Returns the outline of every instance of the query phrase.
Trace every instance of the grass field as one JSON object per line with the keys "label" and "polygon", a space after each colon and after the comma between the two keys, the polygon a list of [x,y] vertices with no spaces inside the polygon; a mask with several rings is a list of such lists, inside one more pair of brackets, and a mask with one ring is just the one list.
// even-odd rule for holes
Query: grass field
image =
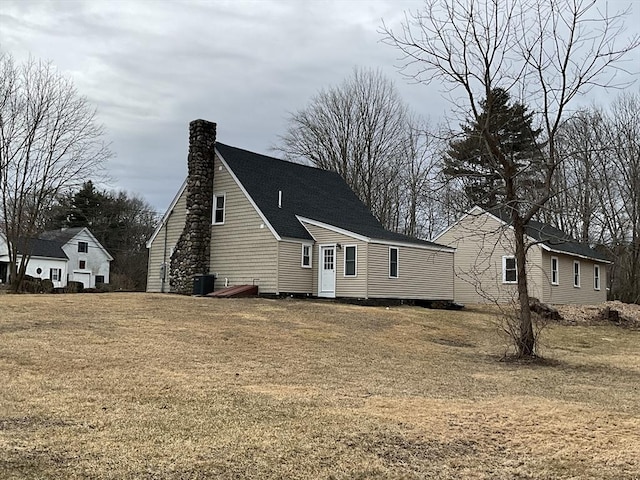
{"label": "grass field", "polygon": [[549,326],[544,335],[545,364],[520,365],[498,361],[506,348],[489,316],[481,311],[454,312],[407,307],[364,307],[313,301],[252,299],[214,299],[145,294],[82,294],[74,295],[0,295],[0,479],[37,478],[154,479],[289,479],[416,479],[421,478],[518,479],[639,479],[640,467],[640,333],[611,326]]}

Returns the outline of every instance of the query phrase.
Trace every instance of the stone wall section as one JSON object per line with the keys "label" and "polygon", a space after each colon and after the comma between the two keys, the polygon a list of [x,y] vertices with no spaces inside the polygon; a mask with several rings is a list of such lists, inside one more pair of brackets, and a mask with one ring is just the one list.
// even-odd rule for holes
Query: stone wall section
{"label": "stone wall section", "polygon": [[216,124],[203,120],[193,120],[189,126],[189,143],[186,209],[186,219],[184,228],[180,236],[170,260],[170,284],[172,292],[183,294],[193,294],[193,275],[209,273],[213,191],[214,165],[216,133]]}

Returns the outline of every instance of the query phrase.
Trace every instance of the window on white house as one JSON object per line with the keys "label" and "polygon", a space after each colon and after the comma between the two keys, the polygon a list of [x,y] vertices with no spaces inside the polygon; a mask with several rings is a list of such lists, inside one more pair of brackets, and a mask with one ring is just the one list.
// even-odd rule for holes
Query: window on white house
{"label": "window on white house", "polygon": [[302,247],[302,255],[301,266],[305,268],[311,268],[312,254],[312,249],[311,245],[307,245],[303,244]]}
{"label": "window on white house", "polygon": [[345,246],[344,271],[344,277],[357,275],[357,246]]}
{"label": "window on white house", "polygon": [[95,279],[96,285],[103,284],[105,279],[104,275],[96,275]]}
{"label": "window on white house", "polygon": [[86,261],[84,260],[79,260],[79,269],[85,269],[86,267]]}
{"label": "window on white house", "polygon": [[389,247],[389,278],[398,278],[399,274],[399,255],[398,248],[394,247]]}
{"label": "window on white house", "polygon": [[503,283],[517,283],[517,266],[515,257],[511,256],[503,256]]}
{"label": "window on white house", "polygon": [[580,287],[580,262],[578,261],[574,261],[574,287]]}
{"label": "window on white house", "polygon": [[88,251],[88,243],[83,241],[79,241],[78,244],[78,252],[81,253],[87,253]]}
{"label": "window on white house", "polygon": [[50,270],[50,280],[55,281],[60,281],[61,279],[61,269],[53,268],[51,269]]}
{"label": "window on white house", "polygon": [[598,265],[594,265],[594,290],[600,290],[600,266]]}
{"label": "window on white house", "polygon": [[213,224],[223,224],[225,219],[225,194],[219,195],[214,195],[213,202]]}
{"label": "window on white house", "polygon": [[559,285],[559,279],[558,262],[558,258],[556,257],[551,257],[551,283],[554,285]]}

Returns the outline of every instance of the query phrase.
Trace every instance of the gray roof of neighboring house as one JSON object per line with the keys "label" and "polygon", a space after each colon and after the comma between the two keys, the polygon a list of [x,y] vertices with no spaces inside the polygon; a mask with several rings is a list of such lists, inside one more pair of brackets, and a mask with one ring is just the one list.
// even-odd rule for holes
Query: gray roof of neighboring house
{"label": "gray roof of neighboring house", "polygon": [[83,227],[74,227],[72,228],[68,228],[46,231],[39,235],[39,238],[45,240],[51,240],[61,242],[61,244],[65,244],[81,231],[85,228]]}
{"label": "gray roof of neighboring house", "polygon": [[69,259],[62,249],[63,243],[53,240],[49,240],[37,238],[38,239],[23,239],[18,241],[16,247],[18,253],[22,255],[28,254],[32,256],[65,259]]}
{"label": "gray roof of neighboring house", "polygon": [[[341,176],[337,173],[278,159],[219,143],[215,143],[217,150],[274,229],[282,237],[313,240],[296,216],[304,217],[334,226],[365,237],[393,242],[407,242],[441,248],[449,248],[442,245],[386,230],[354,193]],[[278,206],[279,192],[282,192],[282,208]]]}
{"label": "gray roof of neighboring house", "polygon": [[[548,224],[532,220],[530,220],[526,228],[526,232],[529,237],[553,250],[573,255],[577,255],[607,262],[610,261],[607,256],[593,249],[587,244],[579,242],[564,232]],[[497,217],[507,224],[511,224],[511,218],[509,214],[503,210],[499,209],[491,209],[489,212]]]}

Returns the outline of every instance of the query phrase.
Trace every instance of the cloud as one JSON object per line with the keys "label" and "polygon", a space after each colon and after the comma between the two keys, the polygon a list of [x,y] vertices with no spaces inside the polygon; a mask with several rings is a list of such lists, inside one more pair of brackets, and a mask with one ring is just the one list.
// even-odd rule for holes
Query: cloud
{"label": "cloud", "polygon": [[383,20],[396,27],[404,17],[403,11],[421,9],[422,0],[273,0],[201,1],[3,0],[0,35],[0,47],[12,53],[18,61],[31,55],[52,61],[60,70],[73,79],[79,91],[98,107],[99,117],[106,127],[116,155],[107,166],[115,181],[112,186],[140,194],[160,211],[166,208],[185,176],[189,120],[204,118],[218,122],[218,138],[222,142],[265,153],[285,131],[288,112],[302,108],[319,89],[337,84],[351,74],[354,66],[379,68],[396,83],[403,97],[420,114],[437,122],[451,108],[437,86],[412,85],[396,73],[398,53],[382,43],[379,29]]}

